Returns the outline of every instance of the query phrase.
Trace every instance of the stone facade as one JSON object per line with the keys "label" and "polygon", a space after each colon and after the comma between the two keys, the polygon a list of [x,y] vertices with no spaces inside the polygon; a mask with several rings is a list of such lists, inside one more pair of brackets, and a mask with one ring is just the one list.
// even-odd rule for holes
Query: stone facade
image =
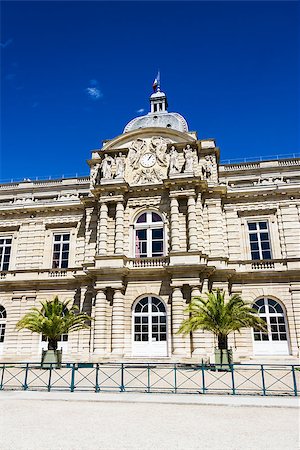
{"label": "stone facade", "polygon": [[[89,161],[90,177],[44,181],[28,181],[0,185],[0,245],[2,249],[0,280],[0,329],[3,337],[0,343],[0,354],[3,361],[38,361],[44,344],[40,336],[25,331],[15,332],[16,322],[32,307],[57,294],[61,300],[72,299],[81,309],[94,317],[92,328],[62,338],[65,360],[100,361],[164,359],[170,361],[198,361],[212,359],[215,342],[213,336],[201,330],[188,337],[175,334],[185,315],[185,307],[192,297],[216,288],[224,289],[227,294],[240,293],[244,299],[252,303],[271,300],[268,319],[270,334],[255,340],[253,330],[247,329],[230,337],[236,360],[248,360],[252,358],[290,360],[299,356],[300,322],[300,236],[299,215],[300,160],[291,159],[224,165],[219,164],[219,150],[213,139],[199,140],[196,133],[188,131],[186,122],[179,114],[167,112],[165,94],[151,98],[151,112],[135,126],[135,118],[120,136],[105,142],[102,149],[93,151]],[[164,107],[161,114],[157,97]]]}

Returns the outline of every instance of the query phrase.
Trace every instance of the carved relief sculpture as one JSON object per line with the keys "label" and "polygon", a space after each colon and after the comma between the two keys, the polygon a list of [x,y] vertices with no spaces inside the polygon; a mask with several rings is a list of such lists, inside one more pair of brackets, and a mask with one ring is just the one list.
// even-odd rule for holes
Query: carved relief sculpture
{"label": "carved relief sculpture", "polygon": [[94,188],[98,181],[98,173],[100,165],[100,164],[97,163],[91,167],[90,174],[90,187],[91,189]]}
{"label": "carved relief sculpture", "polygon": [[187,173],[193,173],[194,171],[194,152],[190,145],[188,144],[185,149],[183,149],[185,160],[185,167],[184,172]]}
{"label": "carved relief sculpture", "polygon": [[167,153],[166,155],[167,147],[167,141],[161,137],[153,137],[151,140],[150,144],[149,149],[156,154],[158,164],[162,166],[167,166]]}
{"label": "carved relief sculpture", "polygon": [[130,166],[137,170],[141,154],[147,150],[147,146],[145,141],[142,139],[136,139],[136,140],[132,142],[130,147],[129,150],[128,159]]}
{"label": "carved relief sculpture", "polygon": [[179,173],[180,170],[179,165],[178,153],[175,147],[176,146],[172,146],[170,152],[169,169],[169,173],[170,175],[174,174]]}
{"label": "carved relief sculpture", "polygon": [[102,178],[107,179],[111,179],[112,177],[112,168],[114,161],[114,159],[110,156],[107,154],[105,154],[104,159],[103,159],[101,164],[102,174]]}
{"label": "carved relief sculpture", "polygon": [[115,158],[116,169],[115,178],[118,179],[124,179],[125,167],[125,156],[120,152]]}

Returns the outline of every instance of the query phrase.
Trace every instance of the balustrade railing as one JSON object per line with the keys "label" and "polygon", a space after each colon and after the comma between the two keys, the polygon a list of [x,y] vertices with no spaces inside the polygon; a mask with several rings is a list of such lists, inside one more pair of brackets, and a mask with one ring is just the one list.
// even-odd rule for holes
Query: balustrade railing
{"label": "balustrade railing", "polygon": [[111,391],[128,392],[143,392],[150,393],[155,392],[176,393],[250,395],[276,395],[297,396],[300,383],[300,365],[260,364],[226,364],[222,366],[201,364],[141,363],[73,363],[63,363],[60,368],[50,364],[47,368],[42,368],[40,363],[0,363],[0,390],[13,390],[82,391],[107,392]]}
{"label": "balustrade railing", "polygon": [[149,258],[133,258],[128,260],[128,267],[131,268],[146,268],[165,267],[168,263],[168,258],[166,257],[153,257]]}
{"label": "balustrade railing", "polygon": [[253,262],[251,265],[252,269],[260,270],[263,269],[274,269],[275,267],[275,263],[272,261],[256,261],[258,262]]}

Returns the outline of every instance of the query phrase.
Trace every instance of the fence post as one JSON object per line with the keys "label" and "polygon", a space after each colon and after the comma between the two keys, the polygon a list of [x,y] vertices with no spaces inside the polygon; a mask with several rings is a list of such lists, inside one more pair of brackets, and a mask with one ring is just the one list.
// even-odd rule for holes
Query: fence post
{"label": "fence post", "polygon": [[73,392],[74,392],[75,386],[75,363],[72,364],[71,378],[70,391]]}
{"label": "fence post", "polygon": [[3,388],[4,373],[5,369],[5,363],[3,363],[2,370],[1,379],[0,386],[0,390],[4,389]]}
{"label": "fence post", "polygon": [[148,362],[147,367],[147,392],[150,393],[151,391],[151,377],[150,379],[151,372],[150,374],[151,370]]}
{"label": "fence post", "polygon": [[294,391],[294,395],[297,396],[298,396],[297,387],[297,383],[296,378],[294,365],[292,365],[292,373],[293,379]]}
{"label": "fence post", "polygon": [[121,379],[120,392],[124,392],[125,391],[124,380],[124,365],[125,364],[121,363]]}
{"label": "fence post", "polygon": [[205,383],[205,369],[203,363],[203,359],[202,361],[201,369],[202,375],[202,392],[204,395],[206,390]]}
{"label": "fence post", "polygon": [[263,394],[265,397],[266,393],[265,383],[264,372],[264,368],[262,363],[261,365],[261,369],[262,383],[262,388]]}
{"label": "fence post", "polygon": [[177,393],[177,366],[178,365],[174,364],[174,393]]}
{"label": "fence post", "polygon": [[52,368],[52,362],[50,365],[49,372],[48,387],[47,385],[48,391],[49,393],[51,389],[51,384]]}
{"label": "fence post", "polygon": [[234,365],[232,364],[230,364],[231,373],[232,385],[232,394],[235,395],[236,393],[235,385],[234,374]]}
{"label": "fence post", "polygon": [[100,391],[99,382],[99,378],[98,380],[99,374],[99,365],[97,362],[96,367],[96,379],[95,388],[95,392],[99,392]]}
{"label": "fence post", "polygon": [[25,372],[25,377],[23,386],[23,390],[27,390],[28,388],[27,382],[28,376],[28,368],[29,364],[27,362]]}

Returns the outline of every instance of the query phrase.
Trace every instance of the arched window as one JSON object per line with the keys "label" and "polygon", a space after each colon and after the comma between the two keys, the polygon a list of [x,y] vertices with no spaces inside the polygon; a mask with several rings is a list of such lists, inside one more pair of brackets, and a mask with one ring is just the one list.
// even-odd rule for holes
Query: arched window
{"label": "arched window", "polygon": [[276,300],[269,298],[260,298],[254,302],[253,308],[256,309],[260,317],[266,322],[268,330],[266,333],[256,329],[254,329],[254,349],[257,354],[289,354],[288,343],[288,337],[286,320],[284,311],[281,305]]}
{"label": "arched window", "polygon": [[6,319],[6,312],[5,308],[1,305],[0,306],[0,344],[4,342],[5,335]]}
{"label": "arched window", "polygon": [[139,300],[137,304],[135,305],[133,313],[133,353],[137,355],[152,356],[167,356],[167,317],[165,305],[159,298],[151,296],[146,296]]}
{"label": "arched window", "polygon": [[134,243],[135,247],[134,254],[136,258],[159,257],[164,256],[164,226],[162,217],[157,213],[152,211],[148,211],[139,215],[134,225]]}

